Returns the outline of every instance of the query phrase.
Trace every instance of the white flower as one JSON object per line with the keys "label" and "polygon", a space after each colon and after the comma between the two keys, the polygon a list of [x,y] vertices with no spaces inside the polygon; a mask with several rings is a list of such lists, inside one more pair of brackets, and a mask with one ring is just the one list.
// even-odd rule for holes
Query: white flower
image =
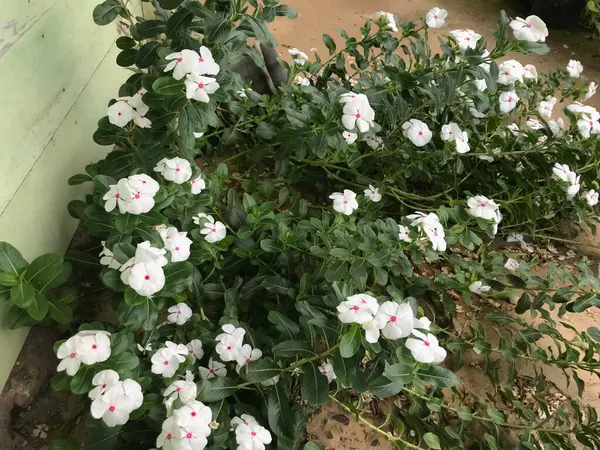
{"label": "white flower", "polygon": [[180,363],[184,362],[186,358],[189,354],[189,349],[185,345],[181,344],[176,344],[170,341],[165,341],[165,349],[171,353],[171,354],[175,355]]}
{"label": "white flower", "polygon": [[399,225],[399,238],[401,241],[408,242],[408,243],[412,242],[411,238],[409,236],[410,231],[408,227],[401,225]]}
{"label": "white flower", "polygon": [[100,264],[106,266],[111,269],[120,269],[121,265],[115,258],[113,253],[105,245],[106,240],[101,242],[103,249],[99,255],[100,257]]}
{"label": "white flower", "polygon": [[572,172],[568,165],[564,164],[555,163],[554,167],[553,168],[553,177],[558,180],[564,181],[568,181],[568,174]]}
{"label": "white flower", "polygon": [[363,140],[371,149],[376,150],[380,149],[384,146],[382,138],[378,136],[374,135],[367,135],[363,137]]}
{"label": "white flower", "polygon": [[593,189],[590,190],[584,194],[587,202],[589,206],[594,206],[598,204],[599,198],[599,193],[597,192]]}
{"label": "white flower", "polygon": [[145,174],[136,174],[136,175],[129,176],[127,180],[132,191],[152,196],[156,195],[160,189],[160,186],[158,182],[149,176]]}
{"label": "white flower", "polygon": [[578,129],[581,136],[585,138],[589,138],[593,134],[600,134],[600,114],[595,111],[587,114],[582,114],[580,119],[577,122]]}
{"label": "white flower", "polygon": [[259,359],[262,355],[262,350],[255,348],[254,350],[249,344],[245,344],[240,348],[236,358],[237,365],[236,366],[236,371],[239,373],[242,367],[248,366],[251,362]]}
{"label": "white flower", "polygon": [[177,380],[170,385],[164,392],[163,396],[168,397],[172,396],[175,398],[179,398],[184,405],[196,399],[197,392],[197,388],[196,384],[192,381],[181,380]]}
{"label": "white flower", "polygon": [[213,94],[218,90],[220,86],[216,79],[193,73],[186,76],[185,84],[186,90],[186,98],[195,100],[204,103],[209,103],[210,99],[209,94]]}
{"label": "white flower", "polygon": [[236,427],[236,441],[239,446],[238,450],[264,450],[266,445],[271,443],[272,439],[270,432],[259,424],[256,423],[245,426],[240,426]]}
{"label": "white flower", "polygon": [[540,120],[536,118],[530,118],[526,121],[525,125],[528,129],[533,130],[539,130],[544,128],[544,127]]}
{"label": "white flower", "polygon": [[373,320],[379,308],[376,298],[373,297],[367,294],[359,294],[347,297],[347,300],[340,303],[337,307],[339,320],[343,323],[356,323],[363,324]]}
{"label": "white flower", "polygon": [[583,66],[580,61],[574,60],[570,60],[566,68],[570,76],[574,78],[579,78],[584,69]]}
{"label": "white flower", "polygon": [[478,195],[474,197],[470,197],[467,201],[468,211],[473,217],[480,218],[487,220],[494,220],[496,216],[496,212],[499,210],[499,205],[483,196]]}
{"label": "white flower", "polygon": [[109,185],[109,191],[102,198],[106,201],[105,206],[105,210],[110,213],[118,205],[120,214],[128,213],[129,209],[129,205],[133,197],[133,194],[130,186],[126,178],[121,178],[116,185]]}
{"label": "white flower", "polygon": [[[204,215],[203,218],[206,219],[204,223],[203,227],[200,231],[201,234],[205,235],[205,240],[210,243],[218,242],[224,239],[226,235],[226,227],[222,222],[218,221],[215,222],[215,220],[212,216],[208,215]],[[192,219],[195,221],[196,218]]]}
{"label": "white flower", "polygon": [[133,118],[134,109],[124,100],[119,100],[114,103],[108,108],[107,113],[109,118],[109,122],[112,124],[122,128],[128,124]]}
{"label": "white flower", "polygon": [[534,248],[526,243],[522,234],[512,233],[514,234],[509,235],[506,240],[507,243],[518,242],[523,250],[527,251],[531,254],[534,250]]}
{"label": "white flower", "polygon": [[206,188],[206,184],[204,180],[200,176],[190,181],[191,185],[191,193],[195,195],[199,194]]}
{"label": "white flower", "polygon": [[466,131],[463,131],[455,140],[456,150],[459,154],[463,154],[469,152],[470,148],[468,144],[469,138],[468,140],[468,135]]}
{"label": "white flower", "polygon": [[518,40],[533,42],[537,42],[539,41],[544,42],[549,33],[546,24],[537,16],[531,15],[524,19],[518,17],[510,22],[509,25],[512,29],[515,37]]}
{"label": "white flower", "polygon": [[242,89],[237,91],[236,90],[236,94],[241,98],[244,99],[248,98],[247,97],[246,91],[252,89]]}
{"label": "white flower", "polygon": [[358,207],[358,203],[356,199],[356,193],[350,190],[345,189],[343,193],[337,192],[332,193],[329,198],[333,200],[333,209],[338,212],[342,213],[345,215],[351,215]]}
{"label": "white flower", "polygon": [[74,376],[78,370],[81,364],[81,360],[79,357],[77,350],[77,343],[80,338],[77,334],[70,338],[59,347],[57,351],[57,356],[61,361],[57,368],[57,372],[66,371],[67,375]]}
{"label": "white flower", "polygon": [[431,326],[431,320],[425,316],[422,317],[418,319],[415,316],[414,321],[413,327],[416,329],[426,330],[429,331]]}
{"label": "white flower", "polygon": [[96,387],[91,390],[88,395],[90,399],[94,400],[99,397],[105,393],[119,381],[119,376],[117,372],[113,370],[107,369],[109,370],[103,370],[97,373],[92,380],[92,384]]}
{"label": "white flower", "polygon": [[597,84],[594,82],[590,82],[588,87],[588,91],[586,93],[584,97],[584,101],[586,101],[588,100],[596,94],[597,88]]}
{"label": "white flower", "polygon": [[525,65],[523,69],[524,69],[523,78],[526,79],[531,79],[537,81],[538,77],[538,75],[537,70],[535,66],[531,64],[526,64],[528,65]]}
{"label": "white flower", "polygon": [[378,189],[371,185],[370,184],[368,188],[363,191],[366,197],[370,199],[370,200],[374,202],[378,202],[382,200],[382,195],[380,194]]}
{"label": "white flower", "polygon": [[193,70],[194,73],[198,73],[202,75],[206,74],[211,75],[217,75],[220,70],[220,66],[215,62],[211,52],[207,47],[201,46],[199,55],[195,52],[197,57],[197,61],[195,66]]}
{"label": "white flower", "polygon": [[227,362],[236,360],[242,347],[242,341],[238,339],[231,335],[226,335],[216,345],[215,349],[220,358],[223,362]]}
{"label": "white flower", "polygon": [[395,20],[394,15],[388,12],[380,11],[376,13],[377,16],[385,18],[386,22],[387,28],[393,32],[398,32],[398,29]]}
{"label": "white flower", "polygon": [[426,14],[425,18],[426,24],[431,28],[440,28],[445,25],[445,20],[448,14],[447,11],[438,7],[434,7]]}
{"label": "white flower", "polygon": [[423,363],[440,363],[445,359],[447,352],[441,347],[440,347],[437,339],[433,334],[429,333],[426,334],[416,330],[413,330],[413,335],[417,338],[408,338],[406,341],[405,346],[410,350],[413,357],[416,361]]}
{"label": "white flower", "polygon": [[511,133],[512,134],[515,136],[519,136],[521,133],[519,126],[515,123],[510,123],[512,124],[507,125],[507,127]]}
{"label": "white flower", "polygon": [[177,80],[180,80],[188,74],[196,71],[199,56],[197,52],[187,49],[185,49],[180,52],[171,53],[164,58],[169,61],[170,61],[164,69],[164,73],[173,70],[172,76]]}
{"label": "white flower", "polygon": [[237,327],[231,324],[226,324],[221,327],[224,332],[216,336],[216,340],[219,341],[228,336],[232,337],[235,339],[240,341],[240,345],[244,338],[246,332],[245,328]]}
{"label": "white flower", "polygon": [[443,141],[455,141],[462,133],[459,127],[456,123],[453,122],[442,126],[440,136]]}
{"label": "white flower", "polygon": [[209,425],[212,420],[212,412],[210,408],[199,401],[193,400],[182,407],[174,411],[173,417],[175,418],[177,425],[185,429],[196,429],[202,435],[206,437],[210,435],[211,431]]}
{"label": "white flower", "polygon": [[544,100],[540,102],[537,109],[538,113],[543,117],[547,119],[551,118],[553,110],[554,105],[557,103],[557,99],[555,97],[551,97],[549,96]]}
{"label": "white flower", "polygon": [[329,383],[337,378],[334,371],[333,367],[330,361],[328,360],[318,367],[318,369],[321,373],[323,375],[327,377],[328,383]]}
{"label": "white flower", "polygon": [[348,145],[350,145],[354,143],[357,139],[358,135],[355,133],[348,131],[344,131],[342,134],[343,137],[346,141]]}
{"label": "white flower", "polygon": [[387,301],[380,306],[375,318],[377,325],[382,331],[383,336],[388,339],[395,340],[408,336],[413,330],[414,318],[412,310],[408,303],[399,304],[392,301]]}
{"label": "white flower", "polygon": [[310,86],[310,80],[306,77],[300,75],[296,75],[295,79],[294,80],[294,84],[296,84],[302,86]]}
{"label": "white flower", "polygon": [[164,286],[166,280],[163,268],[159,263],[151,261],[144,262],[142,261],[136,261],[135,257],[124,264],[120,269],[122,271],[121,280],[133,289],[141,296],[151,296],[160,291]]}
{"label": "white flower", "polygon": [[180,232],[174,227],[170,227],[159,230],[164,243],[164,248],[171,253],[171,262],[175,262],[186,261],[190,255],[190,247],[193,242],[187,237],[187,232]]}
{"label": "white flower", "polygon": [[139,192],[132,192],[132,198],[128,205],[128,212],[131,214],[137,215],[149,212],[154,206],[155,202],[153,196],[156,194],[146,194]]}
{"label": "white flower", "polygon": [[593,115],[598,114],[597,110],[594,107],[582,104],[581,102],[575,102],[567,106],[568,107],[566,108],[574,114],[586,114]]}
{"label": "white flower", "polygon": [[167,316],[167,320],[171,323],[182,325],[186,323],[192,315],[192,309],[186,304],[181,302],[168,308],[169,315]]}
{"label": "white flower", "polygon": [[208,367],[199,367],[199,372],[200,376],[203,380],[210,379],[216,377],[225,377],[227,374],[227,370],[225,365],[221,363],[210,358],[208,362]]}
{"label": "white flower", "polygon": [[257,425],[258,423],[254,417],[248,414],[243,414],[239,417],[233,417],[230,422],[231,426],[231,430],[237,430],[237,428],[241,426],[244,427],[248,427],[252,425]]}
{"label": "white flower", "polygon": [[183,184],[191,178],[192,174],[191,164],[188,160],[178,157],[170,159],[162,159],[153,170],[159,172],[166,180],[171,181],[177,184]]}
{"label": "white flower", "polygon": [[519,97],[515,91],[510,91],[508,92],[502,92],[499,97],[499,104],[501,112],[506,113],[512,111],[517,105],[519,101]]}
{"label": "white flower", "polygon": [[101,418],[107,426],[112,427],[125,424],[129,420],[129,416],[134,410],[139,408],[143,402],[143,397],[140,384],[133,380],[129,379],[122,382],[118,382],[114,385],[104,394],[93,401],[91,405],[91,416],[97,419]]}
{"label": "white flower", "polygon": [[481,295],[490,291],[491,290],[491,286],[484,286],[482,281],[477,281],[469,285],[469,290],[474,293],[480,295]]}
{"label": "white flower", "polygon": [[186,347],[187,347],[192,358],[195,362],[197,359],[201,359],[204,355],[203,345],[201,340],[198,339],[194,339],[188,343]]}
{"label": "white flower", "polygon": [[415,226],[422,225],[420,226],[429,225],[434,225],[439,224],[439,218],[435,213],[431,213],[427,214],[419,211],[414,212],[416,213],[406,216],[408,220],[412,220],[410,226]]}
{"label": "white flower", "polygon": [[476,79],[475,81],[474,79],[474,83],[478,90],[478,91],[483,92],[487,89],[487,84],[485,80],[483,79]]}
{"label": "white flower", "polygon": [[107,333],[101,332],[97,332],[93,333],[85,333],[87,334],[78,333],[79,338],[76,341],[76,349],[77,357],[84,365],[92,365],[97,363],[106,361],[111,356],[111,344]]}
{"label": "white flower", "polygon": [[445,232],[441,223],[433,224],[424,223],[423,230],[429,239],[432,245],[433,250],[438,251],[445,251],[447,247],[447,244],[445,240]]}
{"label": "white flower", "polygon": [[508,258],[504,265],[505,268],[509,270],[514,271],[518,269],[520,264],[519,263],[518,261],[512,258]]}
{"label": "white flower", "polygon": [[180,428],[175,422],[175,417],[171,416],[164,421],[162,425],[162,432],[157,438],[156,444],[157,448],[161,448],[164,450],[181,450],[180,440],[181,432]]}
{"label": "white flower", "polygon": [[518,61],[514,60],[508,60],[503,62],[499,66],[499,72],[497,81],[498,83],[507,85],[509,84],[513,84],[518,81],[523,82],[523,77],[525,70],[523,66]]}
{"label": "white flower", "polygon": [[364,323],[363,322],[362,327],[365,332],[365,337],[366,341],[370,343],[375,343],[379,341],[380,335],[381,330],[377,323],[377,322],[374,318]]}
{"label": "white flower", "polygon": [[427,124],[417,119],[411,119],[408,121],[403,123],[402,127],[404,136],[409,138],[409,139],[416,147],[421,147],[427,144],[431,141],[432,137],[432,133],[428,128]]}
{"label": "white flower", "polygon": [[367,97],[363,94],[358,94],[354,99],[345,103],[343,110],[342,123],[347,130],[352,130],[356,127],[360,132],[365,133],[373,126],[373,122],[375,118],[375,113],[370,105]]}
{"label": "white flower", "polygon": [[567,175],[567,180],[570,184],[567,188],[567,198],[570,199],[572,198],[579,192],[580,188],[580,176],[573,172],[572,172]]}
{"label": "white flower", "polygon": [[481,35],[469,29],[464,30],[454,30],[450,32],[456,41],[460,49],[465,50],[469,48],[475,49],[477,45],[477,41],[481,38]]}
{"label": "white flower", "polygon": [[293,58],[294,63],[301,66],[307,63],[308,61],[308,55],[301,51],[296,48],[290,48],[289,47],[288,52]]}
{"label": "white flower", "polygon": [[161,375],[166,378],[170,378],[174,376],[178,369],[180,364],[180,362],[177,354],[175,354],[167,348],[161,348],[151,357],[152,366],[151,370],[153,374]]}
{"label": "white flower", "polygon": [[362,101],[364,100],[361,96],[367,97],[363,94],[358,94],[354,92],[349,92],[341,94],[339,102],[343,104],[348,103],[352,103],[356,101]]}

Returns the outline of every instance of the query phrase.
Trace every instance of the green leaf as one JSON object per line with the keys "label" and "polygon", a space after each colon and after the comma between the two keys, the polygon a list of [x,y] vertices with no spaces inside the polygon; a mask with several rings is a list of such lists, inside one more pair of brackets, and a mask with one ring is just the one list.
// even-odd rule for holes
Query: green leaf
{"label": "green leaf", "polygon": [[600,330],[596,327],[589,327],[587,330],[588,335],[595,341],[598,342],[600,342]]}
{"label": "green leaf", "polygon": [[198,393],[197,400],[205,403],[209,403],[219,401],[235,393],[236,389],[236,381],[227,377],[216,377],[209,380],[202,380],[198,385]]}
{"label": "green leaf", "polygon": [[115,220],[115,226],[118,231],[122,233],[132,233],[140,221],[139,217],[131,214],[126,213],[124,214],[119,214]]}
{"label": "green leaf", "polygon": [[289,6],[285,5],[279,5],[275,7],[275,14],[278,16],[286,16],[291,19],[294,19],[298,17],[298,12],[293,8]]}
{"label": "green leaf", "polygon": [[153,91],[159,94],[167,96],[172,95],[176,95],[182,92],[184,86],[184,82],[176,80],[170,76],[165,76],[160,78],[159,78],[153,82],[152,87]]}
{"label": "green leaf", "polygon": [[13,303],[17,306],[21,308],[26,308],[30,306],[34,301],[35,293],[35,289],[31,284],[27,283],[21,283],[12,287],[10,294],[11,299]]}
{"label": "green leaf", "polygon": [[155,247],[162,248],[164,244],[163,240],[161,236],[157,231],[153,229],[149,230],[138,226],[134,230],[134,234],[138,235],[145,241],[150,241],[151,246]]}
{"label": "green leaf", "polygon": [[116,39],[116,47],[122,50],[126,49],[133,48],[136,46],[136,41],[130,37],[128,36],[122,36]]}
{"label": "green leaf", "polygon": [[172,10],[178,7],[183,1],[184,0],[158,0],[159,5],[164,9],[171,10]]}
{"label": "green leaf", "polygon": [[345,358],[338,352],[336,352],[333,357],[332,365],[338,380],[345,386],[350,387],[354,387],[356,380],[356,374],[359,364],[358,359],[359,355],[349,358]]}
{"label": "green leaf", "polygon": [[139,295],[135,290],[128,286],[124,294],[124,299],[126,304],[130,306],[135,306],[140,305],[147,301],[148,297],[143,296]]}
{"label": "green leaf", "polygon": [[98,25],[105,25],[109,24],[114,21],[121,12],[122,8],[120,4],[117,0],[107,0],[102,3],[96,6],[93,11],[93,18],[94,22]]}
{"label": "green leaf", "polygon": [[49,313],[51,318],[58,323],[67,325],[73,321],[73,312],[71,308],[68,304],[63,302],[59,300],[49,300],[48,304],[49,308]]}
{"label": "green leaf", "polygon": [[125,291],[127,287],[122,281],[120,276],[120,272],[117,270],[105,268],[101,272],[100,277],[102,281],[106,286],[115,291],[120,292]]}
{"label": "green leaf", "polygon": [[41,293],[57,287],[66,282],[71,273],[72,267],[70,263],[64,262],[63,257],[57,254],[46,254],[35,259],[27,269],[25,273],[25,279],[36,287]]}
{"label": "green leaf", "polygon": [[193,13],[189,9],[185,8],[182,8],[177,11],[168,19],[166,27],[166,33],[168,37],[175,37],[177,32],[181,29],[187,28],[191,23],[194,17]]}
{"label": "green leaf", "polygon": [[159,59],[157,51],[161,46],[159,42],[152,41],[145,44],[140,48],[136,55],[135,64],[138,68],[149,68],[153,63]]}
{"label": "green leaf", "polygon": [[228,167],[225,163],[220,163],[217,167],[216,171],[215,172],[216,176],[221,179],[224,179],[228,177]]}
{"label": "green leaf", "polygon": [[323,34],[322,37],[323,41],[328,49],[329,51],[329,55],[333,55],[335,53],[336,49],[336,45],[332,37],[327,34]]}
{"label": "green leaf", "polygon": [[301,398],[312,406],[319,406],[324,404],[327,402],[329,390],[329,384],[326,376],[324,376],[318,369],[316,362],[310,362],[302,366],[303,374],[301,388]]}
{"label": "green leaf", "polygon": [[430,432],[427,432],[423,437],[424,440],[428,447],[432,449],[441,450],[440,440],[439,440],[438,436]]}
{"label": "green leaf", "polygon": [[490,418],[495,423],[499,425],[502,425],[506,423],[505,418],[502,412],[495,408],[489,408],[487,409],[487,413]]}
{"label": "green leaf", "polygon": [[45,318],[49,311],[49,303],[46,297],[42,293],[36,292],[34,296],[34,301],[27,309],[28,314],[36,321],[41,321]]}
{"label": "green leaf", "polygon": [[0,242],[0,271],[10,273],[18,274],[20,269],[27,267],[28,263],[22,256],[20,252],[13,246],[6,242]]}
{"label": "green leaf", "polygon": [[136,25],[136,29],[139,36],[145,39],[150,38],[154,38],[159,34],[164,33],[166,29],[166,25],[164,21],[156,20],[147,20]]}
{"label": "green leaf", "polygon": [[78,395],[87,394],[93,387],[92,380],[95,375],[96,370],[93,366],[81,365],[79,369],[72,379],[70,384],[71,390],[74,394],[80,394]]}
{"label": "green leaf", "polygon": [[118,66],[125,67],[129,67],[135,64],[136,58],[138,53],[138,49],[127,49],[121,51],[117,56],[116,61]]}
{"label": "green leaf", "polygon": [[362,278],[367,276],[367,270],[369,266],[368,265],[367,261],[363,259],[359,259],[359,260],[354,261],[351,266],[349,271],[350,275],[354,278]]}
{"label": "green leaf", "polygon": [[279,312],[272,310],[268,312],[268,321],[275,325],[275,328],[283,334],[285,338],[293,339],[295,335],[300,334],[300,329],[298,324]]}
{"label": "green leaf", "polygon": [[288,358],[290,357],[293,358],[297,357],[302,358],[316,355],[306,342],[297,340],[288,340],[279,343],[272,348],[272,354],[279,357]]}
{"label": "green leaf", "polygon": [[433,385],[439,387],[453,387],[458,385],[459,381],[455,373],[447,369],[434,365],[430,365],[427,369],[419,371],[418,376],[421,380],[428,382]]}
{"label": "green leaf", "polygon": [[20,281],[19,277],[17,274],[13,273],[8,273],[0,272],[0,286],[4,286],[11,287],[17,285]]}
{"label": "green leaf", "polygon": [[55,374],[52,378],[50,382],[52,389],[58,392],[65,391],[70,388],[71,377],[69,376],[64,372],[59,372]]}
{"label": "green leaf", "polygon": [[270,379],[280,374],[282,369],[275,363],[267,359],[261,359],[251,362],[246,368],[242,368],[240,372],[242,377],[243,378],[248,381],[257,382],[262,382]]}
{"label": "green leaf", "polygon": [[111,355],[116,355],[125,351],[128,349],[133,347],[135,343],[134,340],[134,333],[129,330],[125,329],[115,333],[111,334],[110,338],[111,342]]}
{"label": "green leaf", "polygon": [[134,354],[132,350],[128,350],[110,357],[111,358],[106,362],[110,365],[124,378],[127,374],[127,373],[135,369],[139,366],[139,358]]}
{"label": "green leaf", "polygon": [[266,27],[265,23],[259,19],[252,16],[246,15],[244,18],[250,25],[257,40],[262,43],[266,43],[271,44],[274,48],[277,44],[276,40]]}
{"label": "green leaf", "polygon": [[356,354],[360,348],[361,342],[361,328],[357,325],[353,325],[350,331],[344,334],[340,343],[340,353],[343,358],[349,358]]}
{"label": "green leaf", "polygon": [[353,257],[352,253],[348,250],[344,248],[333,248],[329,251],[330,255],[336,258],[343,259],[349,259],[353,258]]}
{"label": "green leaf", "polygon": [[269,426],[278,436],[283,435],[288,435],[292,433],[294,429],[294,418],[290,406],[289,396],[286,392],[282,382],[279,382],[270,389],[269,396],[267,400],[268,418]]}
{"label": "green leaf", "polygon": [[15,329],[19,328],[33,325],[36,323],[27,312],[27,310],[18,307],[14,305],[12,305],[5,314],[4,319],[4,326],[9,329]]}
{"label": "green leaf", "polygon": [[71,176],[68,180],[68,184],[71,185],[78,185],[86,182],[93,181],[93,178],[87,174],[77,174],[73,176]]}
{"label": "green leaf", "polygon": [[397,381],[393,381],[388,378],[384,376],[380,376],[370,384],[368,390],[374,395],[380,397],[389,397],[394,396],[401,392],[404,387],[404,383]]}
{"label": "green leaf", "polygon": [[183,261],[181,262],[171,263],[164,269],[165,277],[165,287],[159,292],[163,296],[172,296],[185,290],[191,279],[194,269],[194,265],[187,261]]}
{"label": "green leaf", "polygon": [[259,126],[257,127],[255,131],[258,136],[264,138],[262,139],[270,140],[274,138],[279,135],[280,131],[277,127],[266,122],[260,122]]}
{"label": "green leaf", "polygon": [[228,19],[218,18],[213,20],[207,21],[205,28],[205,36],[207,40],[213,42],[218,43],[225,40],[229,35],[232,28],[232,24]]}
{"label": "green leaf", "polygon": [[260,241],[260,245],[263,250],[270,253],[278,253],[282,250],[277,246],[276,242],[271,239],[265,239]]}
{"label": "green leaf", "polygon": [[116,311],[117,318],[121,323],[124,326],[137,330],[141,329],[149,332],[155,328],[158,317],[159,310],[153,299],[146,298],[146,301],[140,304],[133,306],[129,305],[125,302],[120,303]]}

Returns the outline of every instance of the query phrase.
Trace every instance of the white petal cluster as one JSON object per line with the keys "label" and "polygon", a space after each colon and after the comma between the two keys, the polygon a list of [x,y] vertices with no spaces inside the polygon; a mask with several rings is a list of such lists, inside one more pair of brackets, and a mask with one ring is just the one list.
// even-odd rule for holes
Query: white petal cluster
{"label": "white petal cluster", "polygon": [[91,365],[105,361],[110,357],[111,353],[110,333],[100,330],[87,330],[79,332],[62,343],[57,351],[57,357],[61,360],[57,368],[58,372],[65,371],[67,375],[74,376],[82,365]]}
{"label": "white petal cluster", "polygon": [[91,404],[91,416],[97,419],[101,419],[109,427],[113,427],[123,425],[128,421],[131,413],[142,406],[143,402],[143,395],[141,385],[136,381],[128,378],[120,382],[118,373],[112,370],[104,370],[97,373],[91,383],[96,387],[89,393],[89,397],[93,400]]}
{"label": "white petal cluster", "polygon": [[105,202],[105,210],[109,212],[113,211],[117,206],[121,214],[128,213],[137,215],[149,212],[154,207],[155,203],[154,197],[158,193],[160,186],[154,179],[144,174],[137,174],[129,177],[120,179],[117,184],[109,186],[109,191],[102,197]]}
{"label": "white petal cluster", "polygon": [[131,97],[121,97],[109,107],[107,112],[110,123],[123,128],[132,121],[140,128],[151,128],[151,121],[145,116],[149,110],[149,108],[143,101],[143,97],[147,90],[143,89]]}
{"label": "white petal cluster", "polygon": [[142,296],[151,296],[157,293],[164,287],[165,281],[165,276],[163,268],[168,262],[165,256],[167,250],[152,247],[149,241],[146,241],[137,245],[136,254],[120,267],[122,282],[129,286]]}
{"label": "white petal cluster", "polygon": [[200,213],[193,217],[193,222],[201,227],[201,234],[205,235],[205,240],[210,243],[218,242],[224,239],[226,235],[227,231],[225,225],[219,221],[215,221],[214,217],[210,215],[204,213]]}
{"label": "white petal cluster", "polygon": [[171,53],[166,58],[169,62],[164,70],[165,72],[172,71],[172,77],[179,81],[185,77],[186,97],[200,102],[207,103],[210,101],[210,95],[216,92],[220,86],[216,79],[206,75],[217,75],[220,70],[219,65],[215,62],[211,52],[207,47],[202,46],[198,52],[190,49],[185,49],[180,52]]}

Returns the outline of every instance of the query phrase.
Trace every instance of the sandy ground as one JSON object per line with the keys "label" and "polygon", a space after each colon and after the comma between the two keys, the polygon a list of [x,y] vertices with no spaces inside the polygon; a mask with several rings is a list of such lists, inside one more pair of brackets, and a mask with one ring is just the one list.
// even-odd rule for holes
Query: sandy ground
{"label": "sandy ground", "polygon": [[[527,15],[516,3],[527,3],[496,0],[479,1],[467,0],[443,0],[439,1],[423,0],[335,0],[321,1],[289,0],[285,2],[299,11],[299,17],[295,20],[276,20],[272,29],[278,41],[283,58],[289,59],[283,46],[294,46],[308,53],[315,47],[322,57],[328,53],[319,35],[326,32],[341,44],[337,28],[345,29],[349,35],[357,35],[359,27],[378,10],[390,12],[406,20],[419,20],[431,7],[438,6],[447,10],[449,15],[446,27],[438,31],[442,34],[454,29],[465,28],[472,29],[486,37],[490,47],[494,41],[490,30],[495,27],[501,10],[505,9],[510,16]],[[584,74],[589,81],[600,81],[600,58],[595,56],[600,50],[599,42],[590,40],[586,32],[579,30],[551,30],[548,42],[552,50],[548,55],[514,55],[523,64],[530,63],[535,65],[539,72],[548,72],[559,66],[565,66],[570,59],[579,59],[585,67]],[[310,437],[323,443],[328,449],[345,450],[364,450],[376,448],[391,448],[388,442],[383,442],[351,418],[344,416],[335,406],[329,405],[311,419],[308,430]],[[489,378],[483,376],[478,364],[479,358],[474,353],[470,358],[474,365],[463,368],[459,373],[463,389],[477,396],[495,390]],[[587,385],[582,400],[596,408],[600,407],[600,379],[585,373],[580,375]],[[599,325],[600,311],[595,308],[582,314],[565,316],[562,320],[580,329]],[[574,383],[568,383],[563,373],[557,368],[547,368],[543,369],[551,381],[562,391],[576,397],[577,393]],[[594,237],[588,232],[584,232],[579,238],[583,244],[581,249],[586,253],[600,256],[600,238]],[[519,374],[525,376],[535,376],[536,367],[532,364],[524,364],[519,367]],[[600,94],[587,103],[600,109]],[[432,33],[429,40],[433,48],[438,50],[436,34]],[[549,343],[541,342],[542,348]],[[567,330],[563,328],[565,335],[569,335]]]}

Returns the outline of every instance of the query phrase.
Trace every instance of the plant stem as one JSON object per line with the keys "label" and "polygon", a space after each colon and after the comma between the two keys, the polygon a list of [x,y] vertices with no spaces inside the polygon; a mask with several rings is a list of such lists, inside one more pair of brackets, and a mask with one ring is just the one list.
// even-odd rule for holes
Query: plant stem
{"label": "plant stem", "polygon": [[398,437],[394,436],[390,433],[383,430],[364,418],[359,415],[357,416],[347,405],[336,398],[332,395],[329,395],[329,399],[338,405],[347,412],[355,416],[360,423],[368,427],[387,438],[390,441],[395,442],[399,442],[406,446],[407,448],[421,450],[426,450],[422,447],[420,447],[404,440]]}

